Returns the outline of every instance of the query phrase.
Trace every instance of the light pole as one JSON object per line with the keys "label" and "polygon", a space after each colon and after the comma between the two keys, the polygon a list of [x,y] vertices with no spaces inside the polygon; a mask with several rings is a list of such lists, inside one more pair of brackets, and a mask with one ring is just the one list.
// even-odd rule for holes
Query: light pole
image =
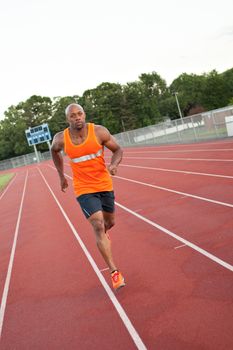
{"label": "light pole", "polygon": [[180,117],[183,123],[183,118],[180,107],[177,95],[179,94],[176,92],[173,93],[173,94],[175,97],[178,109]]}

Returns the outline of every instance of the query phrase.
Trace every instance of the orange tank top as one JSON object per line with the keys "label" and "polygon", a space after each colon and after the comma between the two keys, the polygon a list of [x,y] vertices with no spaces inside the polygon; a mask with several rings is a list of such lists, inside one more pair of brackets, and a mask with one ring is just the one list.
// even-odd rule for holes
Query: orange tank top
{"label": "orange tank top", "polygon": [[94,127],[94,123],[88,123],[88,132],[87,137],[84,142],[78,145],[73,144],[69,132],[69,128],[64,129],[64,150],[70,159],[70,164],[72,169],[73,177],[73,181],[74,191],[77,196],[84,194],[91,193],[106,191],[113,191],[112,179],[106,167],[104,157],[104,147],[99,143],[95,134]]}

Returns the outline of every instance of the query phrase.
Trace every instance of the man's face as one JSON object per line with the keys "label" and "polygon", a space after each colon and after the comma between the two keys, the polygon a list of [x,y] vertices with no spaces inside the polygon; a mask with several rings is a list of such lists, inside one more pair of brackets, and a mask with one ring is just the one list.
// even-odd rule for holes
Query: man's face
{"label": "man's face", "polygon": [[67,122],[69,123],[70,127],[77,130],[81,130],[84,127],[85,123],[85,113],[82,109],[77,106],[71,106],[69,109],[67,116]]}

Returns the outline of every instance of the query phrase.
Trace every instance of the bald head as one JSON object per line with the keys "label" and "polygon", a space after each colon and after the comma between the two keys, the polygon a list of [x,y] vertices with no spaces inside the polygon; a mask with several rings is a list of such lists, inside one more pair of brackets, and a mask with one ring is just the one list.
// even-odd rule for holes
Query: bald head
{"label": "bald head", "polygon": [[84,111],[84,110],[82,106],[78,104],[74,103],[70,104],[66,107],[65,112],[66,117],[67,117],[70,111],[73,107],[75,107],[82,111],[83,113]]}
{"label": "bald head", "polygon": [[84,128],[86,124],[85,121],[86,116],[82,106],[78,104],[74,103],[73,103],[69,105],[68,105],[65,110],[66,115],[66,119],[69,124],[70,128],[74,131],[75,130],[80,130]]}

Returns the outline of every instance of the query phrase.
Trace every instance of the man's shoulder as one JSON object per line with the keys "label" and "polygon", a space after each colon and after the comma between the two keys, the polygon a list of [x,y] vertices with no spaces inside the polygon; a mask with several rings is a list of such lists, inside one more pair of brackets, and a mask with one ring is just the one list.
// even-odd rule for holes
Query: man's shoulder
{"label": "man's shoulder", "polygon": [[63,147],[64,143],[64,131],[65,130],[61,131],[55,134],[53,138],[53,147],[60,146],[58,147]]}
{"label": "man's shoulder", "polygon": [[101,125],[95,124],[94,123],[94,128],[95,132],[100,133],[108,133],[109,135],[109,130],[105,127]]}
{"label": "man's shoulder", "polygon": [[94,129],[95,133],[99,140],[104,141],[110,137],[110,133],[108,129],[105,127],[101,125],[98,125],[94,124]]}
{"label": "man's shoulder", "polygon": [[59,139],[64,138],[64,134],[65,130],[58,132],[54,135],[54,138]]}

